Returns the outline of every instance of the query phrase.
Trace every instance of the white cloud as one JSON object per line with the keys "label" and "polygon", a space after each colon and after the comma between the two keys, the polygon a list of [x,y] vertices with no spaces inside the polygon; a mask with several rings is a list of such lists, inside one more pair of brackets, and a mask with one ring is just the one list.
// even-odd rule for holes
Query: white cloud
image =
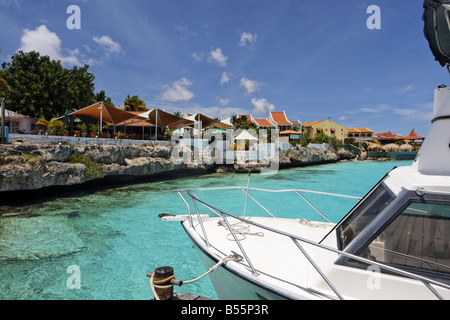
{"label": "white cloud", "polygon": [[413,119],[427,120],[427,121],[432,119],[433,117],[433,103],[429,103],[427,104],[417,105],[410,108],[397,108],[393,109],[394,113],[403,117],[410,120]]}
{"label": "white cloud", "polygon": [[219,65],[217,66],[225,67],[227,64],[228,57],[225,57],[223,54],[221,49],[219,48],[214,49],[216,50],[211,50],[208,58],[208,62],[211,63]]}
{"label": "white cloud", "polygon": [[239,46],[242,47],[253,48],[255,43],[257,39],[257,35],[256,33],[252,34],[251,33],[243,32],[240,39]]}
{"label": "white cloud", "polygon": [[[62,42],[56,33],[49,31],[45,25],[41,25],[34,30],[25,29],[21,38],[21,46],[18,51],[25,51],[23,52],[37,51],[43,56],[48,55],[51,59],[60,61],[64,64],[81,65],[78,56],[80,50],[76,49],[71,51],[63,50],[61,46]],[[67,51],[67,55],[63,52]]]}
{"label": "white cloud", "polygon": [[75,66],[73,65],[80,66],[86,64],[91,64],[98,63],[105,60],[105,55],[107,59],[110,54],[117,54],[124,53],[119,43],[115,42],[108,36],[94,37],[92,40],[106,49],[101,51],[102,59],[87,58],[85,54],[91,54],[97,53],[96,50],[93,50],[86,44],[82,46],[84,53],[78,48],[73,49],[63,48],[62,41],[56,33],[49,30],[46,25],[42,25],[33,30],[24,29],[19,50],[26,52],[35,51],[39,52],[41,56],[49,56],[51,59],[59,61],[64,65]]}
{"label": "white cloud", "polygon": [[260,115],[266,115],[270,112],[275,110],[276,109],[275,105],[274,105],[270,103],[265,99],[264,98],[258,99],[253,98],[251,101],[251,102],[254,107],[253,114]]}
{"label": "white cloud", "polygon": [[348,120],[348,116],[342,116],[338,119],[341,121]]}
{"label": "white cloud", "polygon": [[196,52],[192,53],[191,55],[196,62],[202,62],[204,58],[204,54],[203,53],[199,54]]}
{"label": "white cloud", "polygon": [[225,99],[218,97],[217,98],[218,100],[221,105],[224,106],[228,105],[230,101],[230,99]]}
{"label": "white cloud", "polygon": [[21,7],[18,1],[19,0],[0,0],[0,6],[7,6],[14,5],[19,9],[21,9]]}
{"label": "white cloud", "polygon": [[222,120],[230,117],[231,116],[238,114],[249,114],[249,111],[245,109],[241,108],[232,107],[216,106],[211,107],[193,106],[189,106],[186,110],[186,112],[193,113],[201,113],[212,118],[217,117]]}
{"label": "white cloud", "polygon": [[190,29],[188,26],[175,26],[175,29],[179,31],[182,36],[181,36],[180,40],[184,40],[182,41],[188,40],[193,37],[199,36],[198,35],[198,34]]}
{"label": "white cloud", "polygon": [[161,94],[159,97],[161,100],[173,102],[182,101],[187,101],[193,98],[195,95],[187,89],[192,85],[191,81],[183,77],[183,78],[174,82],[169,85],[164,85],[165,90]]}
{"label": "white cloud", "polygon": [[265,84],[254,80],[251,80],[246,78],[242,78],[240,82],[240,85],[244,88],[245,88],[248,94],[255,92],[261,89],[261,87]]}
{"label": "white cloud", "polygon": [[224,85],[231,81],[234,77],[235,76],[231,73],[226,71],[224,72],[223,72],[220,82],[221,85]]}
{"label": "white cloud", "polygon": [[114,41],[108,36],[104,35],[105,36],[97,37],[93,37],[93,41],[97,43],[106,48],[107,53],[112,54],[119,54],[124,53],[120,44]]}
{"label": "white cloud", "polygon": [[347,113],[352,113],[363,112],[376,114],[377,113],[381,113],[387,110],[391,110],[394,109],[390,106],[385,104],[381,104],[373,107],[364,107],[354,112],[349,112]]}
{"label": "white cloud", "polygon": [[398,90],[400,94],[404,94],[409,91],[413,89],[413,84],[410,84],[406,86],[398,89]]}

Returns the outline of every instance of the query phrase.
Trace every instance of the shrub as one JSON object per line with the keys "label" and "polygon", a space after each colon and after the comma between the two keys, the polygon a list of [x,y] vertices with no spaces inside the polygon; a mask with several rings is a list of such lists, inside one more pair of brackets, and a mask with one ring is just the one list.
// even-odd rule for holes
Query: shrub
{"label": "shrub", "polygon": [[48,122],[47,129],[47,133],[50,135],[62,135],[65,133],[66,129],[63,121],[58,120],[55,118],[54,118]]}
{"label": "shrub", "polygon": [[72,154],[68,159],[67,163],[74,164],[83,164],[85,167],[85,174],[86,178],[91,179],[104,178],[105,174],[103,170],[103,164],[97,162],[92,160],[89,156],[85,156],[80,154]]}

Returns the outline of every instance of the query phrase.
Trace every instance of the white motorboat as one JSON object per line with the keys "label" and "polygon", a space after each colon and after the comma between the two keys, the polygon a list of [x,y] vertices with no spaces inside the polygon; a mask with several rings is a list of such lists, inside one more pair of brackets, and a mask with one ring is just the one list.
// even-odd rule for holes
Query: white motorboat
{"label": "white motorboat", "polygon": [[[246,201],[254,201],[266,211],[269,217],[236,216],[204,201],[196,195],[198,189],[176,191],[188,207],[188,214],[180,216],[165,216],[165,220],[180,221],[186,232],[192,240],[206,269],[219,264],[217,269],[209,275],[219,298],[227,300],[284,299],[450,299],[450,139],[450,87],[435,89],[435,116],[431,130],[412,166],[396,168],[390,172],[338,223],[334,224],[304,196],[310,192],[327,196],[346,196],[303,190],[264,190],[248,187],[213,188],[207,189],[213,192],[235,189],[246,193]],[[252,195],[257,191],[275,193],[295,192],[319,214],[317,221],[277,218]],[[212,215],[200,213],[199,207],[209,209]],[[187,198],[192,198],[192,207],[188,203]],[[232,258],[228,262],[221,264],[226,259]]]}
{"label": "white motorboat", "polygon": [[[270,216],[266,217],[246,216],[246,210],[242,216],[237,216],[206,202],[197,196],[197,190],[176,190],[188,208],[188,214],[183,216],[167,216],[163,219],[182,221],[182,225],[194,244],[205,267],[214,271],[209,274],[219,298],[228,300],[281,299],[449,299],[450,293],[450,88],[440,86],[435,92],[434,115],[431,129],[417,157],[411,166],[397,168],[388,173],[339,223],[334,224],[304,196],[313,193],[325,196],[340,196],[331,194],[302,190],[283,190],[271,191],[247,187],[225,188],[211,188],[210,192],[221,192],[232,189],[245,191],[245,208],[248,200],[254,201]],[[424,0],[425,35],[437,61],[450,69],[450,22],[448,18],[450,11],[450,0]],[[302,219],[278,219],[253,196],[256,191],[272,193],[295,193],[318,213],[317,221]],[[199,207],[209,209],[208,214],[201,214]],[[193,208],[188,205],[187,197],[192,198]]]}

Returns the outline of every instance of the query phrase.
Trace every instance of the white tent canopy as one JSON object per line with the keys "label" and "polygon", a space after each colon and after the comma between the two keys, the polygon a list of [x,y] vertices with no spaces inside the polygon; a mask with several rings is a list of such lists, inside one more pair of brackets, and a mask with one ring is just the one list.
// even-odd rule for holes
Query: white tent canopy
{"label": "white tent canopy", "polygon": [[250,134],[247,130],[243,130],[238,136],[233,139],[236,140],[247,140],[258,141],[259,139]]}

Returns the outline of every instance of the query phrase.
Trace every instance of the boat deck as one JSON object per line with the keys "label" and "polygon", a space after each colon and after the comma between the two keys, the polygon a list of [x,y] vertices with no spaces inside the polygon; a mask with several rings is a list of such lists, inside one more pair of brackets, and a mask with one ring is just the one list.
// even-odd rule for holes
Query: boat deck
{"label": "boat deck", "polygon": [[[243,222],[235,219],[228,219],[251,263],[259,275],[265,276],[278,279],[280,285],[294,286],[303,289],[309,286],[309,277],[313,268],[306,257],[302,253],[294,242],[290,238]],[[304,221],[300,220],[269,218],[249,218],[254,222],[300,237],[316,242],[322,240],[333,228],[335,224]],[[217,260],[235,253],[244,256],[228,228],[224,226],[223,220],[219,218],[212,218],[202,222],[209,242],[211,244],[210,253],[215,252]],[[205,242],[200,224],[196,222],[195,226],[197,241]],[[314,246],[304,243],[300,243],[309,255],[314,256]],[[250,274],[252,270],[250,264],[244,260],[241,265],[245,265]]]}

